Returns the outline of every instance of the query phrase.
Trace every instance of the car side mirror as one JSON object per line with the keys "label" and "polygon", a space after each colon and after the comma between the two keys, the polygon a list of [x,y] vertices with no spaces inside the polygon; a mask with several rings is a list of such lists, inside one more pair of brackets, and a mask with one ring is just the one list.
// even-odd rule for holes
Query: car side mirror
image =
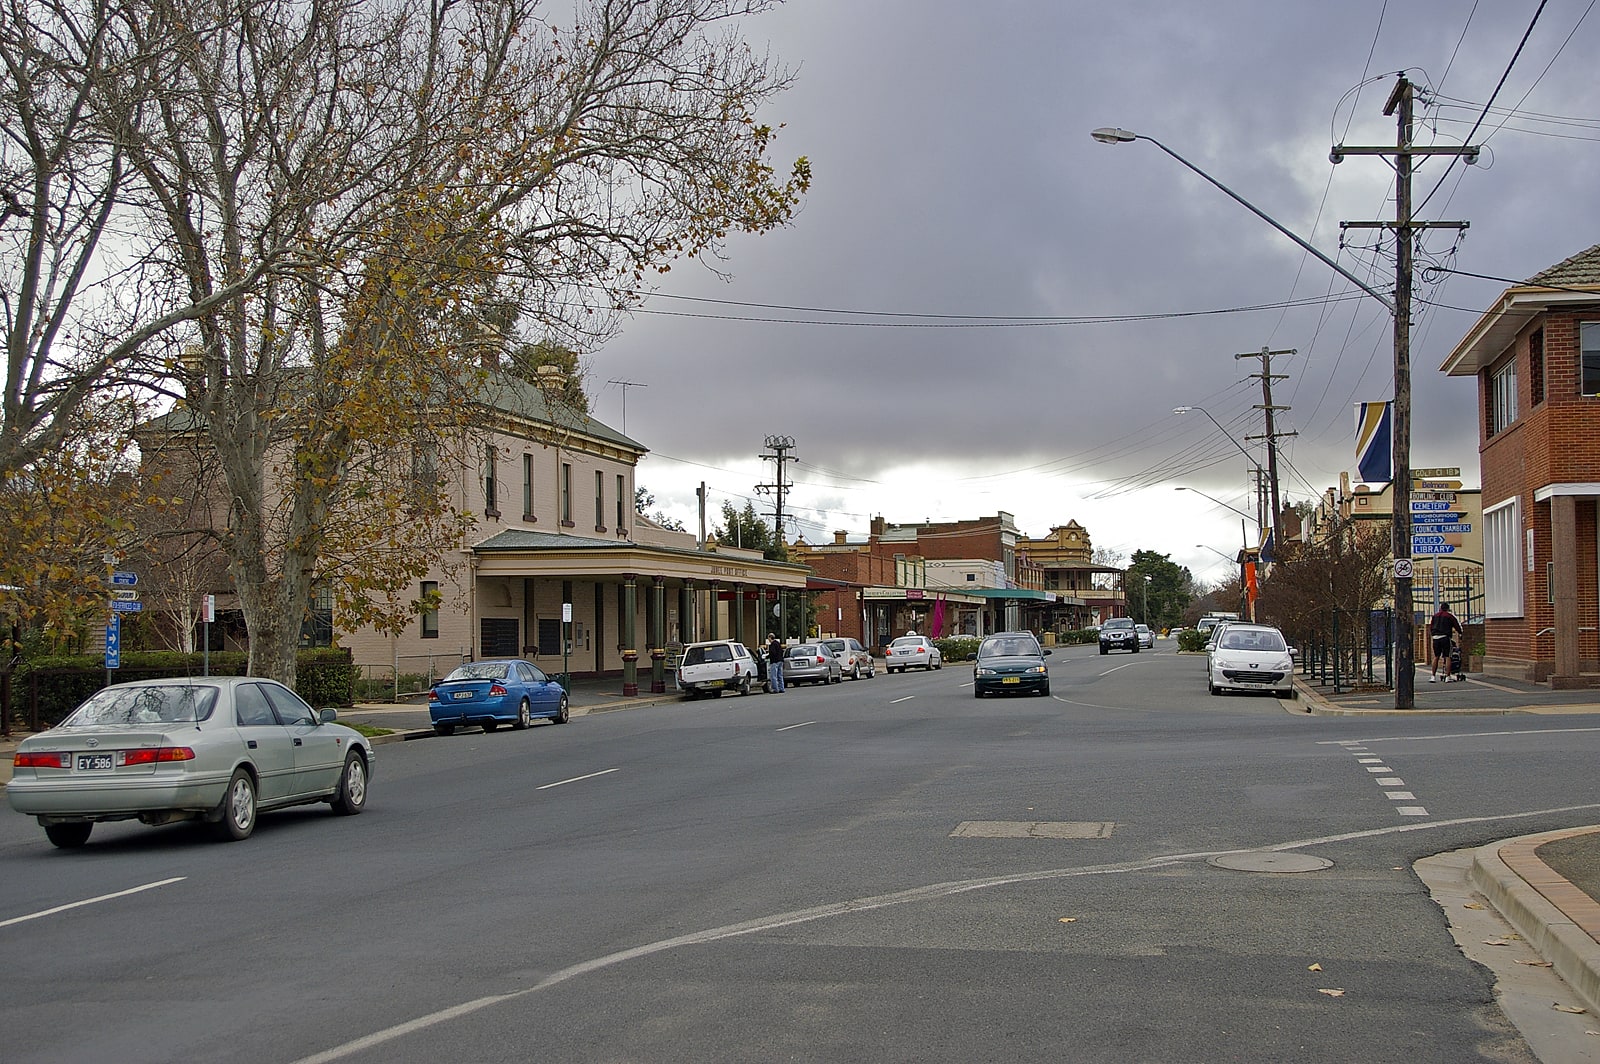
{"label": "car side mirror", "polygon": [[336,723],[338,714],[336,709],[329,707],[320,710],[319,719],[319,723]]}
{"label": "car side mirror", "polygon": [[1052,654],[1052,650],[1048,648],[1044,648],[1042,652],[1044,656],[1048,656]]}
{"label": "car side mirror", "polygon": [[1217,646],[1214,641],[1206,643],[1205,648],[1204,648],[1206,652],[1213,652]]}

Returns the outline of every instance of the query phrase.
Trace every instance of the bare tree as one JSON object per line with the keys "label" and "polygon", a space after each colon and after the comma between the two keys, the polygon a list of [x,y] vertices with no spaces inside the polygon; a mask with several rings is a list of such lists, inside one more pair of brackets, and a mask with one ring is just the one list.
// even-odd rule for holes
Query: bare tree
{"label": "bare tree", "polygon": [[159,53],[157,121],[115,127],[149,221],[149,246],[179,289],[174,301],[209,309],[195,318],[194,358],[152,367],[218,455],[228,498],[223,543],[251,639],[251,672],[293,681],[295,646],[315,581],[335,581],[344,618],[394,627],[393,607],[416,608],[401,590],[444,546],[458,543],[462,522],[438,484],[413,477],[419,448],[448,460],[484,399],[481,311],[509,296],[551,342],[581,350],[608,337],[645,276],[683,257],[719,260],[727,233],[785,224],[810,180],[804,159],[781,181],[765,159],[775,132],[754,115],[789,79],[739,40],[733,18],[769,6],[758,0],[595,0],[568,32],[543,17],[536,0],[412,0],[379,6],[348,0],[306,5],[289,0],[152,0],[146,35],[175,44]]}
{"label": "bare tree", "polygon": [[1391,554],[1387,524],[1344,518],[1313,543],[1284,543],[1268,578],[1263,581],[1257,603],[1257,617],[1279,627],[1293,641],[1304,639],[1317,629],[1335,609],[1357,615],[1375,607],[1387,594],[1387,565]]}

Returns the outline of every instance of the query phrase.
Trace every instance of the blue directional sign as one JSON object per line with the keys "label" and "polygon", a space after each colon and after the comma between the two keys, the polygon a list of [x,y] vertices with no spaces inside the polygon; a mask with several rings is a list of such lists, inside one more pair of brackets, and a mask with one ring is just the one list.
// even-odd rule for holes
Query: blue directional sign
{"label": "blue directional sign", "polygon": [[1449,544],[1420,544],[1413,546],[1412,553],[1416,555],[1448,555],[1454,553],[1456,546]]}
{"label": "blue directional sign", "polygon": [[1469,523],[1449,523],[1413,522],[1413,531],[1445,535],[1470,533],[1473,526]]}
{"label": "blue directional sign", "polygon": [[1455,503],[1447,501],[1413,500],[1410,503],[1410,508],[1413,513],[1417,513],[1433,511],[1452,511],[1456,509]]}
{"label": "blue directional sign", "polygon": [[138,601],[122,600],[116,600],[111,602],[111,608],[115,613],[126,612],[142,612],[142,603]]}
{"label": "blue directional sign", "polygon": [[129,571],[114,571],[111,576],[111,584],[114,586],[120,586],[129,587],[136,586],[138,582],[138,577],[136,573]]}
{"label": "blue directional sign", "polygon": [[107,623],[105,638],[105,669],[116,669],[120,667],[120,618],[114,613]]}
{"label": "blue directional sign", "polygon": [[1411,540],[1414,549],[1420,546],[1427,545],[1441,545],[1445,543],[1445,537],[1442,535],[1428,535],[1412,535]]}

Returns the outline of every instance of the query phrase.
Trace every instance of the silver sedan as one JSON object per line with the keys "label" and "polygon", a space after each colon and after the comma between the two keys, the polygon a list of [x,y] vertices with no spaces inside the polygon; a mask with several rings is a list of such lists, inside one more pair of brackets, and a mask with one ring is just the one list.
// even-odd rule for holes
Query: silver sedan
{"label": "silver sedan", "polygon": [[112,685],[94,694],[57,727],[25,739],[17,748],[7,799],[16,811],[36,817],[51,842],[66,849],[84,845],[95,822],[136,819],[151,826],[185,820],[204,820],[222,840],[243,840],[253,832],[259,811],[315,802],[329,802],[336,813],[353,816],[364,809],[374,758],[371,743],[358,732],[335,723],[335,710],[315,711],[288,688],[272,680],[246,677],[213,677],[201,679],[162,679]]}
{"label": "silver sedan", "polygon": [[804,683],[838,683],[842,681],[842,670],[840,662],[826,645],[819,643],[797,645],[789,648],[783,665],[785,685]]}

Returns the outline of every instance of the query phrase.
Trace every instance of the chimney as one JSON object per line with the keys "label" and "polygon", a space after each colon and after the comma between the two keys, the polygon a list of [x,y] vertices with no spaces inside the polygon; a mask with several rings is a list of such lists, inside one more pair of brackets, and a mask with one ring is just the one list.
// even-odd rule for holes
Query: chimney
{"label": "chimney", "polygon": [[843,530],[834,530],[834,545],[845,545],[847,540],[847,532]]}

